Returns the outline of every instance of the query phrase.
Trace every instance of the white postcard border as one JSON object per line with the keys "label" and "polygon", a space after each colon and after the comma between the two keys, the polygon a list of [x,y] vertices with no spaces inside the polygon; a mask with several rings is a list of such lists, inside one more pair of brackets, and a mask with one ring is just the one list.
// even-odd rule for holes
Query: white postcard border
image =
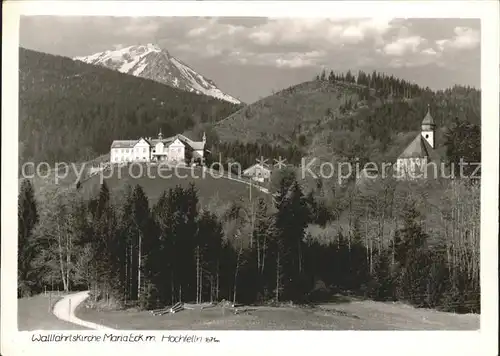
{"label": "white postcard border", "polygon": [[[322,352],[344,354],[356,354],[366,352],[385,355],[392,354],[419,355],[423,354],[484,355],[496,354],[498,345],[497,337],[498,293],[498,227],[499,73],[499,28],[498,19],[499,7],[496,1],[392,1],[294,2],[265,2],[243,1],[233,2],[183,1],[171,2],[107,1],[99,2],[77,1],[42,1],[22,2],[12,1],[3,4],[2,71],[2,206],[1,331],[2,354],[13,355],[44,353],[65,355],[76,351],[88,354],[132,354],[153,352],[160,354],[212,352],[219,354],[253,355],[257,353],[274,354],[288,352]],[[16,209],[17,205],[18,129],[18,36],[20,15],[77,15],[142,16],[238,16],[305,17],[372,17],[378,13],[384,16],[434,18],[481,18],[482,148],[481,234],[481,331],[444,331],[392,331],[388,332],[358,331],[272,331],[268,332],[224,331],[197,332],[185,331],[151,331],[147,335],[188,334],[217,336],[221,343],[209,345],[200,344],[130,343],[33,343],[29,341],[35,332],[17,332],[16,266],[17,236]],[[81,334],[103,334],[96,331],[81,332]]]}

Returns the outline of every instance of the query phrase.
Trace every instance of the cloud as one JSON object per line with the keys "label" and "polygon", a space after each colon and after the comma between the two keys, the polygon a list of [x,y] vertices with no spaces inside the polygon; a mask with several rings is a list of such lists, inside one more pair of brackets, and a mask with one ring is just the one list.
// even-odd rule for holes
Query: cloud
{"label": "cloud", "polygon": [[438,51],[437,53],[433,48],[427,48],[423,50],[422,51],[421,53],[425,55],[433,56],[437,56],[438,55]]}
{"label": "cloud", "polygon": [[278,68],[286,67],[289,68],[296,68],[313,67],[317,65],[317,60],[325,58],[327,52],[323,51],[312,51],[304,53],[298,53],[294,54],[291,58],[279,58],[275,61]]}
{"label": "cloud", "polygon": [[249,52],[243,53],[239,51],[234,51],[228,54],[227,58],[224,59],[226,63],[251,64],[258,66],[267,66],[279,68],[308,68],[317,66],[322,59],[326,58],[327,54],[325,51],[316,51],[305,52],[273,53],[263,53]]}
{"label": "cloud", "polygon": [[[20,30],[20,44],[24,47],[45,52],[73,57],[143,43],[155,43],[224,87],[227,82],[229,92],[249,98],[262,94],[259,89],[266,90],[266,82],[276,90],[278,85],[288,86],[311,78],[324,67],[335,71],[362,70],[392,71],[419,78],[414,74],[429,66],[445,70],[451,81],[460,83],[460,79],[469,76],[466,82],[477,86],[480,64],[480,21],[472,19],[397,19],[382,17],[370,18],[280,18],[242,17],[90,17],[22,16]],[[253,82],[254,89],[241,85],[239,78],[240,74],[245,82]],[[439,81],[439,77],[427,76],[427,81]],[[461,49],[460,56],[455,55]]]}
{"label": "cloud", "polygon": [[229,24],[225,24],[227,25],[219,26],[209,35],[209,39],[214,40],[227,36],[233,36],[245,30],[245,26],[237,26]]}
{"label": "cloud", "polygon": [[247,29],[245,26],[228,23],[220,22],[213,19],[206,19],[202,18],[204,19],[199,19],[198,25],[203,24],[200,26],[187,30],[186,36],[191,38],[202,37],[206,40],[207,38],[211,40],[215,40],[229,36],[232,36]]}
{"label": "cloud", "polygon": [[387,44],[383,47],[383,51],[386,55],[395,56],[401,56],[409,52],[415,53],[420,45],[426,42],[426,40],[419,36],[410,36],[408,37],[399,38],[393,42]]}
{"label": "cloud", "polygon": [[275,61],[278,68],[288,67],[289,68],[301,68],[305,67],[314,66],[315,65],[313,61],[309,59],[297,56],[291,59],[282,59],[280,58]]}
{"label": "cloud", "polygon": [[480,42],[480,35],[479,31],[471,28],[465,27],[455,27],[454,30],[455,36],[450,39],[445,39],[437,40],[436,43],[441,51],[444,51],[448,49],[452,49],[459,50],[463,49],[465,50],[474,48],[478,46]]}
{"label": "cloud", "polygon": [[127,25],[113,29],[114,32],[119,32],[128,34],[139,35],[149,35],[153,34],[157,32],[161,25],[159,22],[155,21],[150,18],[133,18],[131,19],[122,19],[122,21],[126,21]]}
{"label": "cloud", "polygon": [[259,45],[266,46],[271,45],[274,41],[274,34],[272,33],[261,30],[249,34],[248,37],[251,40],[255,43]]}
{"label": "cloud", "polygon": [[392,68],[409,68],[422,67],[431,64],[437,65],[439,67],[444,67],[446,62],[443,60],[443,56],[442,52],[438,51],[431,47],[428,47],[421,50],[416,50],[408,52],[406,56],[402,55],[394,56],[389,60],[388,66]]}
{"label": "cloud", "polygon": [[198,37],[202,35],[207,32],[207,28],[203,27],[197,27],[199,28],[195,28],[188,31],[187,34],[188,37]]}
{"label": "cloud", "polygon": [[250,28],[259,26],[264,24],[268,22],[268,18],[264,17],[219,17],[221,18],[217,18],[217,22],[221,24],[237,25]]}
{"label": "cloud", "polygon": [[363,38],[367,37],[371,37],[378,41],[382,39],[382,38],[387,32],[391,30],[394,24],[394,20],[390,18],[374,18],[376,19],[361,20],[357,25],[357,31],[362,34]]}
{"label": "cloud", "polygon": [[391,19],[338,19],[308,18],[306,19],[271,19],[265,24],[259,27],[254,28],[248,35],[248,39],[261,46],[286,45],[303,45],[307,43],[311,46],[318,46],[322,47],[333,44],[348,44],[359,43],[370,38],[377,39],[385,33],[391,28]]}

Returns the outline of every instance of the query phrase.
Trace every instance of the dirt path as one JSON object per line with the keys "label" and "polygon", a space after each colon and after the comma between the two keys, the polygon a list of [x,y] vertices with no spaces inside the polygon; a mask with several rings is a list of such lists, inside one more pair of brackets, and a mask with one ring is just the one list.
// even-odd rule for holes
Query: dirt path
{"label": "dirt path", "polygon": [[114,329],[102,325],[91,322],[85,321],[80,319],[75,316],[75,310],[84,300],[88,298],[89,293],[88,291],[80,292],[68,295],[63,298],[56,303],[53,309],[53,313],[57,318],[67,322],[88,328],[92,329],[101,330],[112,330]]}

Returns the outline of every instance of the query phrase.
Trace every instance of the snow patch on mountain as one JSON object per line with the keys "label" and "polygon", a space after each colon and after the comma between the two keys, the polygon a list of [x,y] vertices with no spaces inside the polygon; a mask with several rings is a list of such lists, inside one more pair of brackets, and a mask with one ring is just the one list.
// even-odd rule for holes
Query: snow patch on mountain
{"label": "snow patch on mountain", "polygon": [[210,96],[237,104],[241,103],[239,100],[223,92],[216,86],[214,82],[202,76],[187,65],[156,45],[150,43],[146,45],[131,46],[115,50],[109,50],[97,53],[87,56],[75,57],[74,60],[80,61],[109,68],[124,73],[157,81],[164,84],[187,91]]}
{"label": "snow patch on mountain", "polygon": [[147,63],[143,63],[141,64],[134,70],[133,75],[135,76],[139,76],[144,70],[147,66]]}

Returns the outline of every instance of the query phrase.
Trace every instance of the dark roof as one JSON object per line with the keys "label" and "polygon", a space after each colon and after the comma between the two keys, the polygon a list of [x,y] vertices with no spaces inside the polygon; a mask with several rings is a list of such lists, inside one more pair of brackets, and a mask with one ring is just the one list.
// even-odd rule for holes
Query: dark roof
{"label": "dark roof", "polygon": [[[183,143],[190,146],[193,150],[203,150],[205,145],[206,144],[202,141],[194,141],[185,136],[181,134],[177,134],[177,135],[166,138],[161,140],[165,145],[166,144],[170,143],[178,139]],[[156,140],[155,144],[159,142],[160,140]]]}
{"label": "dark roof", "polygon": [[111,148],[133,148],[134,146],[139,140],[114,140],[112,143]]}
{"label": "dark roof", "polygon": [[419,158],[428,157],[430,161],[438,161],[441,159],[437,153],[423,137],[420,133],[419,133],[398,158]]}
{"label": "dark roof", "polygon": [[201,141],[194,141],[185,136],[181,134],[179,134],[175,136],[184,143],[188,144],[194,150],[203,150],[205,145],[205,142]]}

